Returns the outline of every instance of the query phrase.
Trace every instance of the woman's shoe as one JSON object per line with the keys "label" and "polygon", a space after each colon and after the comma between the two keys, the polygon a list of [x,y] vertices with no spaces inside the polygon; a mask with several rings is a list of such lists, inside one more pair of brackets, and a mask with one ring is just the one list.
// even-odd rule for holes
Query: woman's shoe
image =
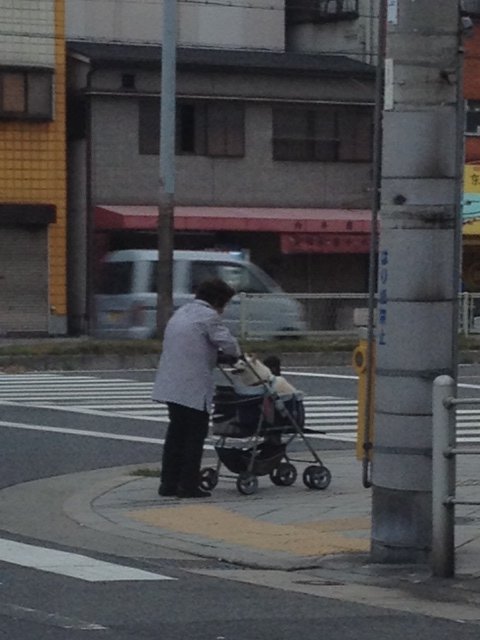
{"label": "woman's shoe", "polygon": [[177,491],[176,488],[170,488],[163,485],[160,485],[158,490],[158,494],[163,497],[172,497],[177,495]]}

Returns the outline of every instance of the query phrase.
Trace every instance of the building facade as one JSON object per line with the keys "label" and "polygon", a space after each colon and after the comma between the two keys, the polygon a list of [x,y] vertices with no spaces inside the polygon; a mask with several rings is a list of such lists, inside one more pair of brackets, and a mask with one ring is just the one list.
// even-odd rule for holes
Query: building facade
{"label": "building facade", "polygon": [[464,216],[463,233],[463,263],[462,267],[463,285],[468,291],[475,292],[480,291],[480,17],[474,17],[472,34],[464,41],[465,48],[464,67],[464,94],[466,111],[465,126],[465,157],[464,180],[464,201],[463,212]]}
{"label": "building facade", "polygon": [[[365,218],[371,202],[373,109],[375,73],[370,46],[376,16],[368,12],[372,2],[355,0],[289,4],[239,1],[231,7],[203,3],[179,3],[177,60],[175,238],[176,248],[240,248],[291,291],[364,291],[367,283],[368,245]],[[155,220],[158,197],[162,3],[151,0],[98,0],[87,3],[67,2],[67,28],[69,71],[69,254],[71,327],[74,332],[89,330],[98,256],[107,249],[156,246]],[[266,224],[265,219],[281,219],[294,209],[288,238]]]}
{"label": "building facade", "polygon": [[44,335],[65,334],[67,326],[66,271],[66,160],[65,137],[65,71],[64,6],[61,0],[14,1],[0,0],[1,30],[0,51],[0,296],[2,303],[0,318],[0,335]]}

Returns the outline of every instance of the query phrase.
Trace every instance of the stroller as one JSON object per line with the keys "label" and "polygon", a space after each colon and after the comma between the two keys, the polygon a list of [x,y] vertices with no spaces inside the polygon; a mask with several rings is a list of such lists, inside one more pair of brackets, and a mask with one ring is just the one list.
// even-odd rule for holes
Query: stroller
{"label": "stroller", "polygon": [[259,384],[254,387],[245,387],[240,390],[224,367],[218,366],[230,384],[217,386],[214,400],[213,425],[212,434],[219,437],[214,447],[218,457],[216,468],[210,467],[203,467],[200,473],[200,487],[206,490],[212,490],[217,485],[222,465],[237,476],[236,481],[237,490],[244,495],[254,494],[258,488],[258,476],[268,475],[273,484],[280,486],[290,486],[297,480],[297,471],[292,462],[301,462],[287,454],[287,447],[298,437],[303,442],[313,457],[314,464],[307,465],[303,473],[303,482],[307,488],[325,490],[331,482],[331,472],[323,464],[306,437],[303,394],[296,392],[283,397],[276,393],[271,383],[259,379]]}

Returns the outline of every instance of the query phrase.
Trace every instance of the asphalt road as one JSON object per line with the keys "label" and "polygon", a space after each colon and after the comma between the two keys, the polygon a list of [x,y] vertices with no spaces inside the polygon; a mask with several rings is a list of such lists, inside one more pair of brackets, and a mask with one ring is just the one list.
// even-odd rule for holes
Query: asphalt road
{"label": "asphalt road", "polygon": [[[162,440],[167,425],[163,422],[118,418],[110,412],[100,415],[90,413],[69,412],[67,406],[59,410],[40,407],[38,398],[29,397],[28,392],[22,393],[18,401],[0,405],[0,420],[23,425],[35,425],[57,429],[58,433],[41,430],[31,431],[12,428],[2,430],[4,460],[0,468],[0,488],[40,478],[93,469],[138,463],[158,466],[161,455],[161,444],[130,442],[93,437],[95,433],[105,434],[109,433],[143,437]],[[288,375],[294,384],[309,394],[338,395],[355,399],[356,382],[349,369],[336,369],[322,372],[321,377],[315,377]],[[111,380],[126,380],[149,382],[153,380],[154,371],[123,371],[88,372],[88,376]],[[62,376],[69,378],[83,376],[85,372],[63,372]],[[69,434],[66,430],[72,430],[92,433],[92,437]],[[324,446],[344,446],[338,443],[325,442]],[[326,375],[341,376],[331,378]]]}
{"label": "asphalt road", "polygon": [[[393,640],[409,638],[472,640],[479,638],[480,626],[300,594],[276,588],[270,588],[202,575],[202,570],[227,568],[224,563],[203,560],[182,554],[161,553],[153,557],[142,546],[111,539],[98,532],[86,549],[85,532],[62,520],[58,514],[45,510],[45,527],[49,527],[48,540],[33,533],[28,537],[2,532],[0,542],[10,539],[31,545],[32,549],[55,549],[108,562],[116,566],[129,567],[162,574],[172,580],[87,581],[20,565],[13,561],[0,561],[0,638],[11,640],[77,640],[91,634],[102,640],[288,640],[295,638],[328,638],[332,640],[370,640],[374,638]],[[0,404],[1,423],[50,427],[60,431],[50,431],[0,426],[2,461],[0,472],[0,488],[39,479],[127,464],[158,464],[162,445],[97,437],[93,433],[151,436],[161,440],[164,426],[146,421],[80,413],[14,404]],[[292,377],[292,381],[307,392],[355,398],[356,384],[349,369],[337,368],[315,372],[323,375],[310,378],[305,376]],[[98,372],[101,377],[127,377],[133,380],[152,380],[153,371],[129,372]],[[480,383],[480,368],[463,371],[462,381],[474,384]],[[46,508],[40,498],[30,506],[18,505],[20,519],[30,509],[40,511]],[[68,546],[64,541],[67,526],[71,528]],[[83,436],[70,433],[68,429],[85,431]],[[69,371],[68,376],[82,373]],[[31,494],[36,496],[32,481]]]}

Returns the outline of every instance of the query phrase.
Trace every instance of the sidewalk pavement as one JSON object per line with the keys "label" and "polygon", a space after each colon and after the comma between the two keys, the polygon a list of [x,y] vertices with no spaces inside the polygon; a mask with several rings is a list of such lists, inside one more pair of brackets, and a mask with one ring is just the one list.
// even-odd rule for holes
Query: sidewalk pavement
{"label": "sidewalk pavement", "polygon": [[[209,499],[160,498],[157,494],[158,478],[133,476],[131,467],[105,491],[90,500],[90,516],[108,522],[128,537],[199,557],[224,561],[227,565],[220,572],[223,577],[269,586],[441,617],[480,623],[480,506],[456,507],[456,577],[451,579],[433,578],[429,566],[376,565],[369,562],[371,511],[371,490],[362,487],[361,463],[355,459],[354,450],[328,450],[319,452],[324,463],[332,473],[332,484],[325,490],[308,490],[302,482],[302,471],[312,460],[301,452],[306,461],[294,461],[299,474],[296,483],[288,487],[274,486],[267,475],[259,477],[259,488],[255,494],[246,497],[237,491],[234,478],[222,477]],[[479,472],[473,456],[464,456],[465,462],[459,462],[457,498],[479,500]],[[207,452],[205,463],[214,463],[213,452]],[[214,570],[200,573],[218,576]]]}
{"label": "sidewalk pavement", "polygon": [[[313,464],[304,451],[297,455],[306,461],[293,463],[299,472],[296,483],[288,488],[273,485],[268,476],[260,476],[257,493],[248,496],[240,494],[236,487],[236,476],[222,466],[220,480],[209,499],[183,499],[158,497],[158,478],[129,476],[119,480],[119,485],[92,501],[92,508],[98,514],[119,526],[138,531],[147,538],[153,538],[163,545],[203,557],[220,559],[230,563],[253,567],[288,570],[314,566],[327,554],[368,553],[370,529],[369,515],[370,505],[370,491],[362,489],[360,464],[354,459],[352,451],[330,451],[320,452],[325,465],[330,468],[333,478],[330,487],[325,490],[310,490],[303,484],[302,473],[307,464]],[[203,465],[215,464],[215,459],[207,454]]]}
{"label": "sidewalk pavement", "polygon": [[[302,482],[302,471],[306,463],[294,461],[298,471],[297,482],[289,487],[276,487],[267,476],[260,476],[258,492],[248,497],[237,492],[235,479],[222,477],[209,499],[160,498],[157,493],[158,478],[132,475],[140,469],[155,469],[155,465],[142,464],[88,471],[41,479],[4,488],[0,493],[3,532],[21,536],[25,541],[35,540],[94,553],[104,553],[121,562],[122,558],[142,559],[150,570],[168,573],[170,567],[207,576],[376,607],[480,624],[480,507],[458,507],[456,531],[456,577],[451,579],[432,578],[429,566],[416,565],[375,565],[369,561],[371,505],[371,490],[362,487],[361,468],[352,448],[319,450],[321,458],[332,474],[332,484],[324,491],[307,489]],[[479,496],[479,471],[472,455],[459,458],[458,498],[476,500]],[[215,463],[214,451],[206,449],[204,465]]]}

